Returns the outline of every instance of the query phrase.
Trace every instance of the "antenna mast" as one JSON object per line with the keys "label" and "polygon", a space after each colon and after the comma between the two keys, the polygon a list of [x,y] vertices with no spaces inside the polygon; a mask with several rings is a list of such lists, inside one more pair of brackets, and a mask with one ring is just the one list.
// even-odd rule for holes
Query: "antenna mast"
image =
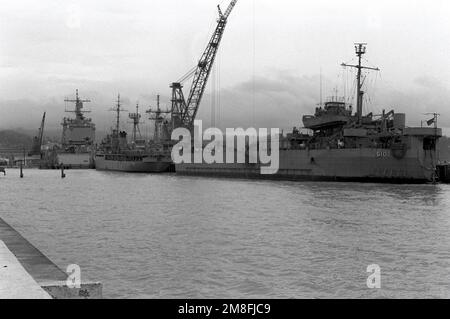
{"label": "antenna mast", "polygon": [[78,120],[84,120],[84,113],[90,113],[90,111],[84,111],[83,108],[83,103],[87,103],[92,101],[88,99],[81,100],[79,97],[78,89],[76,89],[76,96],[75,100],[67,99],[67,98],[64,100],[67,104],[68,102],[72,103],[75,103],[75,110],[73,111],[66,110],[66,112],[71,113],[75,113],[77,121]]}
{"label": "antenna mast", "polygon": [[358,124],[362,124],[363,101],[364,92],[362,89],[363,84],[362,75],[362,70],[365,69],[369,70],[380,71],[380,68],[374,68],[370,67],[362,66],[362,56],[366,53],[366,49],[367,43],[355,43],[355,48],[358,59],[358,65],[351,65],[343,63],[342,62],[342,66],[347,67],[352,67],[357,69],[357,114]]}
{"label": "antenna mast", "polygon": [[118,94],[118,96],[116,108],[116,130],[117,134],[119,134],[120,122],[120,115],[121,109],[120,98],[120,94]]}
{"label": "antenna mast", "polygon": [[165,122],[165,118],[162,114],[170,114],[173,112],[169,111],[162,111],[160,107],[160,95],[157,95],[157,104],[156,111],[153,111],[151,108],[145,112],[151,115],[150,116],[149,119],[154,121],[155,123],[153,140],[157,142],[161,141],[163,133],[163,129]]}
{"label": "antenna mast", "polygon": [[323,103],[323,87],[322,72],[322,68],[320,68],[320,107],[322,107]]}
{"label": "antenna mast", "polygon": [[141,117],[141,115],[139,112],[139,103],[137,103],[136,106],[136,113],[129,113],[129,117],[132,121],[133,119],[133,133],[132,137],[134,142],[136,142],[138,134],[141,139],[141,134],[139,126]]}
{"label": "antenna mast", "polygon": [[[117,135],[117,137],[119,136],[120,128],[120,113],[123,112],[128,111],[123,109],[122,108],[120,97],[120,94],[118,94],[116,104],[110,111],[116,112],[116,124],[115,131]],[[113,135],[115,135],[114,133]]]}
{"label": "antenna mast", "polygon": [[122,107],[120,99],[120,94],[118,94],[118,95],[115,107],[114,106],[110,111],[116,112],[116,125],[115,129],[112,134],[113,144],[112,148],[117,152],[120,152],[120,136],[121,138],[120,129],[120,114],[121,112],[125,112],[127,110],[122,109]]}

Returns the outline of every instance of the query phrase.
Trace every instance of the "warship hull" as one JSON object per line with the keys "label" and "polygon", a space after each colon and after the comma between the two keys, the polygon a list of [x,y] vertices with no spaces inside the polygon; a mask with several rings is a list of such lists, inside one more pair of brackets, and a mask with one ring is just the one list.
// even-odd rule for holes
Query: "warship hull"
{"label": "warship hull", "polygon": [[442,164],[437,166],[438,173],[439,179],[441,182],[450,184],[450,164],[446,163],[447,164]]}
{"label": "warship hull", "polygon": [[423,153],[423,159],[409,151],[401,160],[394,157],[391,150],[383,149],[360,149],[308,150],[280,150],[280,164],[278,172],[272,175],[261,175],[261,165],[257,164],[180,164],[176,165],[176,174],[221,177],[269,179],[307,181],[343,181],[393,183],[401,183],[420,184],[434,181],[435,175],[435,169],[427,159],[427,155]]}
{"label": "warship hull", "polygon": [[58,167],[62,164],[63,164],[65,168],[72,169],[90,169],[94,168],[94,165],[92,153],[58,153],[57,156],[57,167]]}
{"label": "warship hull", "polygon": [[140,161],[120,160],[108,159],[103,156],[97,156],[95,159],[95,166],[96,170],[105,171],[116,171],[132,173],[161,173],[170,172],[172,165],[171,163],[163,162]]}

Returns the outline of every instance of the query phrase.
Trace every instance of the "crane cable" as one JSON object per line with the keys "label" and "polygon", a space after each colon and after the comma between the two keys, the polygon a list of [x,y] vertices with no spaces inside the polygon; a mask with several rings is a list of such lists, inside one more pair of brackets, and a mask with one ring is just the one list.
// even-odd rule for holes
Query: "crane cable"
{"label": "crane cable", "polygon": [[178,83],[182,83],[191,78],[193,78],[191,77],[195,74],[197,67],[198,66],[195,66],[190,70],[177,81]]}
{"label": "crane cable", "polygon": [[252,7],[252,32],[253,44],[253,48],[252,75],[252,126],[255,127],[256,125],[255,121],[256,105],[256,77],[255,73],[256,65],[256,0],[253,0]]}

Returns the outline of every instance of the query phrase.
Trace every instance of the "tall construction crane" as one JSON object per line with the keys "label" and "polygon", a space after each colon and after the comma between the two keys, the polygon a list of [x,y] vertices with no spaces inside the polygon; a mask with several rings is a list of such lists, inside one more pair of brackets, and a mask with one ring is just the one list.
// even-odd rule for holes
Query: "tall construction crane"
{"label": "tall construction crane", "polygon": [[41,149],[43,141],[44,129],[45,124],[46,112],[44,112],[41,123],[41,125],[38,131],[38,135],[34,137],[33,142],[32,150],[29,152],[29,156],[36,155],[40,155],[41,153]]}
{"label": "tall construction crane", "polygon": [[[197,66],[195,67],[178,81],[173,83],[170,87],[172,88],[172,129],[183,127],[192,130],[194,126],[194,122],[205,90],[208,79],[212,69],[213,65],[227,22],[229,16],[238,0],[232,0],[224,14],[218,5],[219,17],[217,21],[217,26],[208,45],[201,58]],[[183,93],[183,87],[182,83],[194,75],[194,77],[188,98],[186,100]]]}

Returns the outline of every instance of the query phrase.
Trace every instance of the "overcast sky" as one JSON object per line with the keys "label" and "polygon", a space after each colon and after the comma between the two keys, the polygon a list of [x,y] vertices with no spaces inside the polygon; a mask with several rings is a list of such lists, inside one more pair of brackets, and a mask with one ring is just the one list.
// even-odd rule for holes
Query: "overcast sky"
{"label": "overcast sky", "polygon": [[[320,70],[322,70],[324,98],[335,93],[352,98],[353,72],[341,68],[340,63],[355,61],[353,42],[368,42],[365,64],[382,68],[380,73],[370,73],[366,81],[368,91],[366,110],[378,113],[384,108],[408,113],[408,125],[419,125],[424,112],[441,112],[440,125],[450,128],[450,62],[450,4],[448,0],[372,0],[316,1],[282,0],[239,0],[229,19],[217,62],[198,117],[210,123],[211,93],[220,94],[220,108],[217,112],[217,125],[221,127],[252,126],[289,128],[300,125],[302,115],[312,113],[320,99]],[[129,110],[139,101],[143,109],[154,103],[156,93],[161,94],[164,106],[169,103],[170,85],[195,65],[205,47],[215,24],[218,2],[225,9],[230,0],[82,0],[78,1],[34,0],[2,0],[0,10],[0,128],[38,127],[43,110],[48,112],[48,127],[57,128],[64,114],[64,98],[73,96],[78,87],[82,96],[91,99],[92,116],[100,132],[111,126],[113,114],[106,112],[120,91]],[[187,81],[186,92],[190,85]]]}

